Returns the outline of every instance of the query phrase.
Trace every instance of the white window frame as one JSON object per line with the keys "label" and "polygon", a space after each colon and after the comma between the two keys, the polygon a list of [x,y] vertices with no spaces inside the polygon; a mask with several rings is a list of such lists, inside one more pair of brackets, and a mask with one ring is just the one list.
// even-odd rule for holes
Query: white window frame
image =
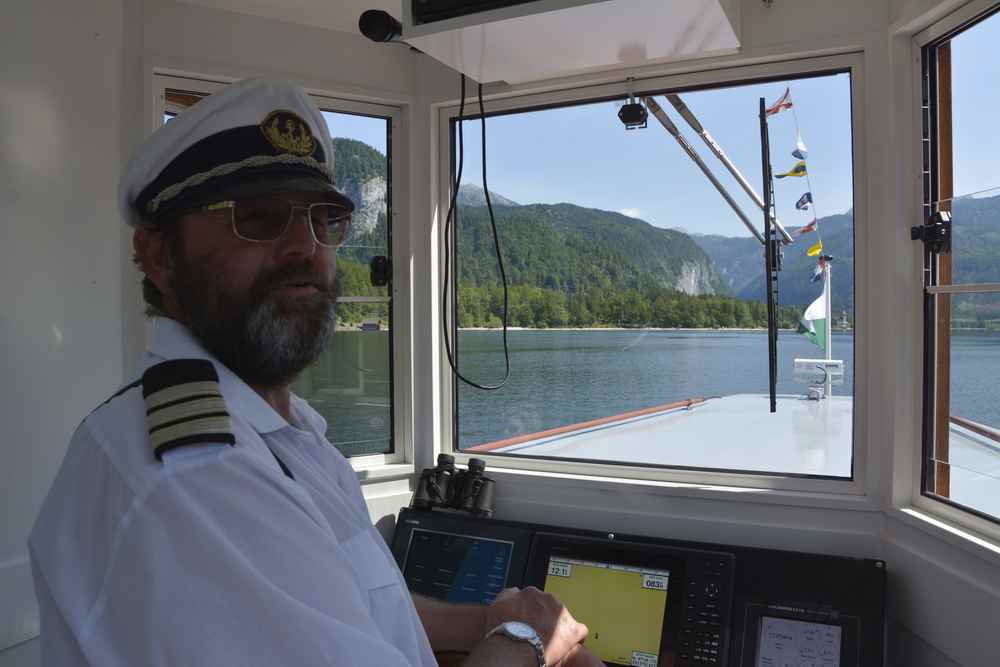
{"label": "white window frame", "polygon": [[[411,404],[410,359],[411,314],[409,308],[410,276],[408,271],[398,270],[393,272],[392,289],[392,384],[393,452],[388,454],[373,454],[350,457],[349,461],[363,482],[408,475],[413,473],[413,413]],[[390,149],[392,176],[391,209],[393,233],[391,247],[393,267],[408,266],[409,246],[408,234],[401,232],[400,212],[407,203],[408,182],[409,146],[404,108],[400,105],[389,104],[332,92],[306,89],[322,111],[357,114],[387,118],[390,124]],[[207,95],[220,90],[234,80],[227,77],[205,77],[156,72],[153,76],[152,130],[162,125],[164,113],[172,111],[166,101],[165,90],[172,89]]]}
{"label": "white window frame", "polygon": [[[984,546],[994,553],[994,558],[1000,554],[1000,524],[923,494],[923,403],[921,399],[912,427],[915,434],[911,468],[909,472],[909,503],[896,504],[896,509],[906,515],[908,520],[917,519],[917,525],[948,534],[951,541],[967,547],[971,544],[978,545],[976,550]],[[913,114],[910,140],[915,156],[912,167],[913,183],[920,183],[922,164],[920,148],[922,137],[922,121],[920,113],[922,102],[922,54],[924,47],[998,6],[997,0],[974,0],[913,36],[911,49],[913,68],[911,107]],[[918,224],[924,202],[922,188],[914,187],[912,205],[917,214],[912,224]],[[925,371],[923,355],[920,354],[915,376],[923,379]],[[923,289],[922,260],[919,271],[912,280]],[[923,314],[918,317],[923,325]],[[921,339],[920,351],[924,345]]]}
{"label": "white window frame", "polygon": [[[866,495],[867,481],[878,478],[869,448],[870,434],[876,433],[868,407],[869,386],[865,373],[854,373],[853,479],[832,480],[718,471],[696,471],[628,465],[496,456],[477,452],[474,457],[485,459],[489,470],[551,476],[571,475],[611,484],[629,482],[658,486],[670,494],[716,497],[732,496],[727,490],[747,499],[747,493],[768,497],[754,500],[776,500],[784,496],[790,504],[801,503],[806,495],[822,504],[874,508],[878,501]],[[854,205],[855,313],[854,368],[867,369],[869,329],[867,289],[868,242],[865,138],[865,61],[862,53],[853,51],[843,54],[754,65],[716,68],[711,70],[637,79],[632,86],[635,92],[731,85],[827,72],[849,70],[851,77],[851,101]],[[437,282],[433,302],[434,325],[440,330],[443,268],[444,221],[451,195],[451,164],[450,121],[458,115],[458,101],[436,105],[437,143],[437,249]],[[542,92],[483,95],[487,114],[625,96],[628,92],[624,81]],[[440,390],[435,451],[453,454],[457,462],[464,465],[471,455],[452,450],[455,382],[448,364],[443,342],[438,336]],[[466,103],[466,115],[477,115],[479,106],[470,98]]]}

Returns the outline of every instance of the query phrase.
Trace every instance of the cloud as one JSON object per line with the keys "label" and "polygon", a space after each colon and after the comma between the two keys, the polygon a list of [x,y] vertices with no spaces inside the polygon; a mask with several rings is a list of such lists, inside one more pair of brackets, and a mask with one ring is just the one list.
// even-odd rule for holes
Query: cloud
{"label": "cloud", "polygon": [[640,218],[641,214],[640,210],[636,208],[626,208],[618,210],[618,212],[623,215],[634,218]]}

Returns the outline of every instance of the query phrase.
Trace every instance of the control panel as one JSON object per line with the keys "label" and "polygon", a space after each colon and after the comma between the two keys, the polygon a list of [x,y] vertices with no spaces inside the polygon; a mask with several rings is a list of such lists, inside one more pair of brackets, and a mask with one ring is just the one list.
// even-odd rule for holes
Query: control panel
{"label": "control panel", "polygon": [[884,561],[694,542],[476,518],[446,512],[403,509],[391,547],[412,592],[449,601],[490,604],[504,587],[532,585],[555,594],[588,629],[587,648],[610,667],[875,667],[883,664],[886,567]]}

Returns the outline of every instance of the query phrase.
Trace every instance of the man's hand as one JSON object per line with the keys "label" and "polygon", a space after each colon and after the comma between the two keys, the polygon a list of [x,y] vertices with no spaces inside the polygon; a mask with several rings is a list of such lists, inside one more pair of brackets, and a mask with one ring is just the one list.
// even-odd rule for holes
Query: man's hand
{"label": "man's hand", "polygon": [[578,644],[571,649],[563,659],[556,667],[605,667],[605,664],[592,653],[582,644]]}
{"label": "man's hand", "polygon": [[[545,660],[547,665],[557,665],[577,646],[585,639],[589,632],[587,626],[576,621],[570,613],[553,595],[530,586],[522,590],[512,588],[503,590],[486,610],[487,630],[491,629],[507,621],[518,621],[528,624],[540,635],[545,651]],[[578,664],[587,665],[587,661],[582,661]]]}

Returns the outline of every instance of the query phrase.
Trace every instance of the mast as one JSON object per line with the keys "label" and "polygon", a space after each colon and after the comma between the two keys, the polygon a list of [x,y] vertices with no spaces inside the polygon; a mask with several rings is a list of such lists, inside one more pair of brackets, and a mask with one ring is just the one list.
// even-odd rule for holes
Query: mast
{"label": "mast", "polygon": [[764,208],[764,226],[765,274],[767,301],[768,325],[769,385],[770,413],[776,413],[777,353],[777,340],[778,336],[777,321],[777,291],[781,257],[781,244],[779,239],[772,237],[774,214],[773,179],[770,161],[769,138],[765,100],[762,96],[759,100],[759,118],[761,134],[761,143]]}
{"label": "mast", "polygon": [[[824,263],[824,284],[826,324],[825,331],[825,360],[832,360],[832,331],[833,327],[832,314],[832,289],[831,285],[832,275],[831,271],[832,263],[832,258],[828,258]],[[832,384],[829,373],[827,373],[825,383],[825,397],[831,396]]]}

